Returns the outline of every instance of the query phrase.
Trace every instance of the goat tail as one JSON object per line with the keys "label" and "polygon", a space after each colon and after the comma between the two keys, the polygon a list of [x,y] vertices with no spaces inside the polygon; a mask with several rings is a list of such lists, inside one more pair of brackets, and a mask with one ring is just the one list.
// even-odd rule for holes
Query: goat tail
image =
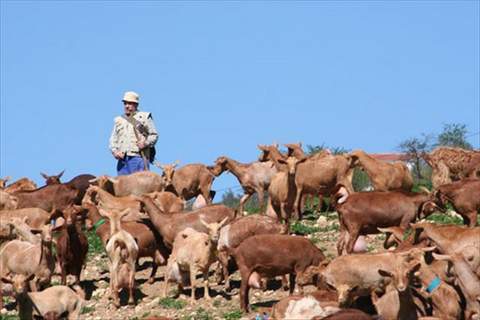
{"label": "goat tail", "polygon": [[120,256],[123,261],[127,260],[129,256],[129,251],[125,242],[120,239],[115,239],[113,244],[113,248],[114,252],[119,248]]}
{"label": "goat tail", "polygon": [[85,291],[78,285],[74,285],[72,288],[75,292],[78,297],[79,297],[83,300],[85,300],[86,296]]}

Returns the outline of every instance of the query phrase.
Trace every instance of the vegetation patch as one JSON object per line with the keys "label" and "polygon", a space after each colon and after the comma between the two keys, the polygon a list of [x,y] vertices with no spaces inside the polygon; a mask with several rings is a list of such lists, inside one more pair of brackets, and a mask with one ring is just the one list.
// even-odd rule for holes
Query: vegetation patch
{"label": "vegetation patch", "polygon": [[447,214],[441,213],[435,213],[426,218],[426,220],[433,221],[437,223],[444,224],[452,224],[463,225],[463,220],[461,217],[457,216],[451,216]]}
{"label": "vegetation patch", "polygon": [[320,228],[315,226],[310,226],[297,221],[296,221],[290,225],[290,231],[298,235],[306,235],[315,233],[320,231]]}
{"label": "vegetation patch", "polygon": [[223,313],[223,319],[228,320],[234,320],[241,319],[242,315],[242,311],[238,309],[234,310]]}
{"label": "vegetation patch", "polygon": [[101,240],[95,232],[96,231],[92,230],[87,232],[86,233],[87,237],[89,246],[88,251],[88,256],[91,257],[100,253],[106,252],[105,251],[103,244]]}
{"label": "vegetation patch", "polygon": [[82,306],[81,314],[87,314],[92,312],[96,310],[95,309],[93,306],[84,306],[83,308]]}
{"label": "vegetation patch", "polygon": [[174,299],[175,298],[166,297],[168,298],[164,298],[159,301],[159,305],[167,309],[174,309],[179,310],[184,308],[187,304],[184,300]]}

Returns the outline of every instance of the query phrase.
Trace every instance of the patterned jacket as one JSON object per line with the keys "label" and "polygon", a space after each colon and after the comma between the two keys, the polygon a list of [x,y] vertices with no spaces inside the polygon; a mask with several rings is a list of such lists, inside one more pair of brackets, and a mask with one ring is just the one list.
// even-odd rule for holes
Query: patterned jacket
{"label": "patterned jacket", "polygon": [[[114,118],[114,125],[109,142],[109,147],[112,152],[120,151],[125,153],[130,156],[139,154],[139,149],[136,144],[137,140],[133,126],[133,125],[120,115]],[[144,126],[146,134],[145,137],[147,145],[151,147],[157,142],[158,136],[151,114],[148,112],[137,111],[133,117]]]}

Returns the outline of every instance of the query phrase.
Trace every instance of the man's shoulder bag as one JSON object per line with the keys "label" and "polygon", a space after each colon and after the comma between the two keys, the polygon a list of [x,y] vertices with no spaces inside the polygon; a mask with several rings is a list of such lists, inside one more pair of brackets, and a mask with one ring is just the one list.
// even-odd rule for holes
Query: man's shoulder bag
{"label": "man's shoulder bag", "polygon": [[[137,140],[139,140],[139,134],[146,138],[148,135],[148,128],[141,123],[136,119],[133,117],[126,117],[124,114],[122,117],[131,124],[132,124]],[[150,146],[152,147],[145,148],[144,151],[146,157],[151,164],[155,159],[156,151],[155,146]]]}

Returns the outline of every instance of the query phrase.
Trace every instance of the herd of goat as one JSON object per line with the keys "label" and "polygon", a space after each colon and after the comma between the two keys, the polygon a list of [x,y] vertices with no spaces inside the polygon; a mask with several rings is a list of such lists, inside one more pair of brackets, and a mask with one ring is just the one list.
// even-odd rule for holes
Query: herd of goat
{"label": "herd of goat", "polygon": [[[209,268],[214,264],[225,291],[231,291],[229,277],[234,267],[241,275],[240,306],[244,312],[249,312],[249,288],[265,288],[267,279],[281,276],[283,286],[289,288],[290,295],[273,306],[271,318],[279,319],[480,319],[480,229],[477,217],[480,206],[480,152],[442,146],[421,157],[432,167],[433,191],[411,192],[414,180],[404,162],[384,162],[360,150],[338,156],[325,151],[306,156],[299,144],[286,144],[287,152],[281,153],[276,145],[258,146],[261,152],[258,160],[244,165],[225,156],[218,157],[213,165],[189,164],[176,169],[177,164],[161,165],[162,175],[147,171],[116,177],[83,174],[61,184],[60,175],[50,176],[43,174],[47,184],[39,188],[26,177],[7,185],[8,177],[0,180],[0,269],[1,285],[0,310],[5,295],[14,296],[20,318],[78,319],[86,299],[79,280],[86,263],[88,244],[84,229],[93,229],[102,241],[109,260],[110,292],[114,306],[120,307],[119,291],[126,289],[129,304],[135,304],[135,275],[139,258],[152,257],[152,270],[148,282],[154,283],[158,266],[165,264],[163,297],[169,295],[169,283],[176,283],[180,293],[186,285],[191,287],[191,298],[195,299],[198,272],[203,276],[204,298],[209,299]],[[330,205],[338,214],[340,228],[337,243],[338,256],[330,261],[319,248],[306,237],[291,234],[289,227],[291,219],[301,219],[306,198],[313,197],[330,197]],[[236,176],[245,191],[236,210],[212,202],[212,182],[226,170]],[[377,253],[359,252],[357,244],[365,235],[385,233],[384,251]],[[463,217],[465,226],[429,223],[422,220],[434,212],[445,212],[452,209]],[[353,168],[361,168],[369,177],[373,191],[355,192],[352,185]],[[243,215],[244,204],[256,192],[261,208],[261,214]],[[61,275],[61,285],[50,285],[53,274]],[[192,211],[185,211],[186,201],[196,197]],[[315,291],[303,292],[307,285],[316,287]]]}

